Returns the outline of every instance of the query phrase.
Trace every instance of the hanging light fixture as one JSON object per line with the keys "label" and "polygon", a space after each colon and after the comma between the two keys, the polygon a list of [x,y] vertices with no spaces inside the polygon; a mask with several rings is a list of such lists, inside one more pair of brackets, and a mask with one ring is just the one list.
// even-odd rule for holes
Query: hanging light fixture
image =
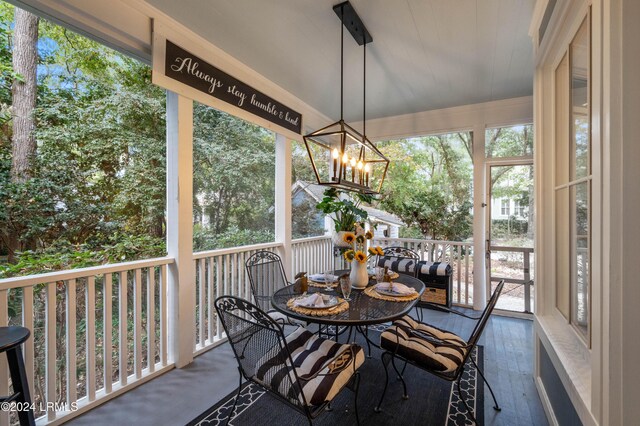
{"label": "hanging light fixture", "polygon": [[[372,38],[351,4],[347,1],[332,7],[335,12],[341,20],[341,59],[340,120],[303,137],[318,184],[337,188],[343,190],[357,192],[365,194],[379,194],[386,175],[389,161],[366,136],[366,44],[372,42]],[[363,75],[363,133],[358,132],[343,120],[344,94],[344,27],[348,29],[358,44],[364,46]]]}

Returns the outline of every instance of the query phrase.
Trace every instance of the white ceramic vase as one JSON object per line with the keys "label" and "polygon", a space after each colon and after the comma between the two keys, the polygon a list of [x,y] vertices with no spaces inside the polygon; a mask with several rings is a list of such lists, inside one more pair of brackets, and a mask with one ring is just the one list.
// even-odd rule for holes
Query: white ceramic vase
{"label": "white ceramic vase", "polygon": [[369,281],[369,277],[366,263],[361,263],[355,260],[354,259],[351,263],[350,281],[351,281],[352,288],[359,289],[363,289],[367,286]]}

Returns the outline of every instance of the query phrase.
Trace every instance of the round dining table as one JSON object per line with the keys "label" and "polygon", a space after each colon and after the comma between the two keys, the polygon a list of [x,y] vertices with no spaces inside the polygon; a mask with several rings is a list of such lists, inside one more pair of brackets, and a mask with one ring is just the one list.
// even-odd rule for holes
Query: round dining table
{"label": "round dining table", "polygon": [[[293,284],[277,290],[273,295],[271,302],[274,309],[287,316],[304,322],[340,326],[364,326],[389,322],[404,316],[417,304],[425,289],[423,282],[417,278],[402,274],[392,281],[412,287],[418,292],[418,298],[410,301],[391,301],[374,298],[365,294],[363,290],[352,289],[348,309],[342,312],[324,316],[318,316],[308,315],[293,311],[286,305],[291,298],[301,295],[294,292]],[[308,295],[315,292],[342,297],[335,289],[328,291],[323,287],[309,287]],[[370,280],[369,285],[373,285],[376,280]],[[338,275],[348,271],[337,271]]]}

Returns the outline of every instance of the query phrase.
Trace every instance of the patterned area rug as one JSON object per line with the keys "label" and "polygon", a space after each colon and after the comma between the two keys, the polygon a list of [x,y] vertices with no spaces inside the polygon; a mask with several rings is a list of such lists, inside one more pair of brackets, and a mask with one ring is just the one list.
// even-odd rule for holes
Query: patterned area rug
{"label": "patterned area rug", "polygon": [[[389,387],[383,403],[381,413],[375,413],[374,408],[378,401],[384,386],[385,374],[380,358],[381,352],[372,347],[372,359],[366,359],[360,370],[361,378],[358,399],[358,407],[361,425],[441,425],[452,426],[473,424],[458,394],[455,384],[438,378],[414,367],[407,366],[404,376],[407,383],[409,400],[402,400],[402,383],[396,379],[391,365]],[[309,422],[304,416],[277,399],[253,383],[244,383],[230,425],[238,426],[249,425],[305,425]],[[313,425],[355,425],[354,393],[345,388],[334,400],[333,409],[322,414],[313,421]],[[468,404],[476,414],[479,424],[483,424],[484,412],[484,384],[470,361],[460,384]],[[225,425],[237,391],[235,390],[189,423],[189,426]],[[472,355],[481,369],[483,365],[483,349],[480,345]],[[377,333],[369,331],[373,341],[379,341]],[[365,349],[367,345],[360,342]]]}

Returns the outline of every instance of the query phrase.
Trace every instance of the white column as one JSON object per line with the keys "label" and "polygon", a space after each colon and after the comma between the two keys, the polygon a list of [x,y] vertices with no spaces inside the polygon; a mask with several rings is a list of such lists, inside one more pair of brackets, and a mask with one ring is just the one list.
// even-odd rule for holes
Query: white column
{"label": "white column", "polygon": [[180,368],[192,362],[195,342],[195,275],[193,259],[193,145],[192,141],[193,131],[193,101],[167,90],[166,120],[167,136],[167,253],[176,260],[168,269],[167,289],[168,293],[168,335],[170,360]]}
{"label": "white column", "polygon": [[291,169],[292,165],[291,158],[292,152],[291,141],[287,139],[284,135],[276,134],[275,157],[276,155],[275,168],[275,236],[276,242],[281,243],[283,247],[278,251],[283,261],[284,270],[288,274],[287,278],[291,281],[293,277],[292,264],[292,223],[291,182],[292,176]]}
{"label": "white column", "polygon": [[485,151],[485,129],[484,125],[475,125],[473,131],[473,186],[474,190],[473,199],[473,306],[474,310],[483,310],[486,304],[486,277],[487,275],[485,257],[487,236],[485,230],[485,212],[488,210],[484,206],[486,199],[486,182]]}

